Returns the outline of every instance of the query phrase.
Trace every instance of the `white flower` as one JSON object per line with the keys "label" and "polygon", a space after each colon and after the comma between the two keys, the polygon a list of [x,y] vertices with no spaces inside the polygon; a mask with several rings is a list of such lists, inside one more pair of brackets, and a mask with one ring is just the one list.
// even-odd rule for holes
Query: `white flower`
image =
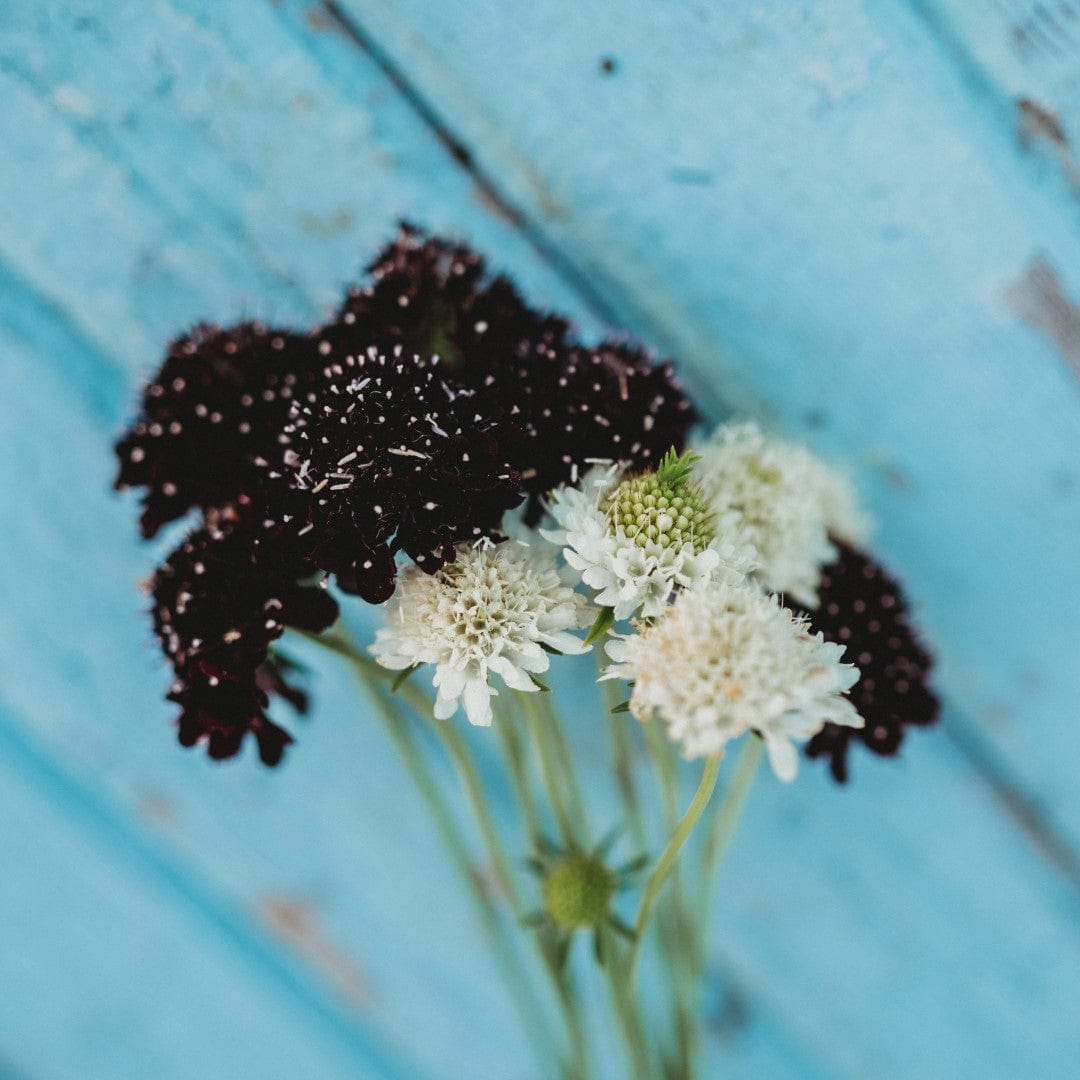
{"label": "white flower", "polygon": [[582,641],[567,631],[589,625],[588,604],[564,581],[548,546],[532,547],[518,539],[498,544],[458,545],[455,559],[430,576],[413,565],[402,570],[395,593],[385,606],[388,624],[378,630],[371,651],[383,667],[400,670],[424,663],[437,665],[432,681],[437,690],[434,715],[441,720],[451,717],[462,702],[470,723],[489,726],[492,719],[491,697],[498,693],[489,683],[495,674],[511,689],[530,691],[540,689],[530,676],[548,670],[550,660],[544,646],[565,654],[587,651]]}
{"label": "white flower", "polygon": [[801,446],[764,435],[753,422],[720,426],[710,440],[695,451],[701,456],[694,474],[718,516],[735,515],[740,532],[754,545],[757,564],[755,576],[768,591],[786,594],[805,607],[816,608],[821,569],[837,555],[829,534],[858,544],[866,537],[867,523],[857,510],[853,490],[846,479]]}
{"label": "white flower", "polygon": [[771,596],[750,587],[712,581],[696,590],[680,593],[663,618],[633,634],[611,638],[606,650],[615,663],[605,671],[605,678],[619,677],[633,683],[629,711],[643,723],[658,717],[689,759],[721,753],[729,741],[753,730],[764,738],[773,770],[781,780],[791,781],[797,772],[797,755],[791,740],[808,740],[827,722],[861,728],[864,722],[844,695],[860,677],[856,667],[840,662],[844,647],[828,643]]}
{"label": "white flower", "polygon": [[[549,508],[558,528],[542,531],[545,537],[563,547],[564,558],[593,592],[596,605],[613,609],[614,619],[622,620],[636,613],[647,619],[661,616],[675,588],[690,588],[713,577],[740,582],[751,567],[751,549],[728,528],[717,529],[717,518],[691,478],[692,459],[668,454],[654,472],[625,479],[615,466],[594,466],[577,487],[558,489]],[[725,526],[735,521],[731,514],[722,519]]]}

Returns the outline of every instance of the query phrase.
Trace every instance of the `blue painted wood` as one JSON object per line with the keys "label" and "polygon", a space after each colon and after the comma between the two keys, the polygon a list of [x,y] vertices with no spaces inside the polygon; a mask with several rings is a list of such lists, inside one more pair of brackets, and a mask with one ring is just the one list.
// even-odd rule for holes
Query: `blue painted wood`
{"label": "blue painted wood", "polygon": [[[131,537],[132,506],[110,498],[108,438],[126,412],[133,384],[179,325],[201,316],[311,317],[401,213],[465,234],[520,276],[531,293],[590,322],[588,309],[446,154],[387,78],[319,10],[211,4],[8,5],[0,14],[0,136],[0,401],[19,404],[0,430],[0,492],[9,511],[0,579],[0,809],[10,817],[18,890],[0,887],[0,945],[39,979],[33,1001],[0,981],[0,1056],[33,1075],[184,1075],[272,1075],[274,1054],[229,1044],[216,1010],[232,997],[266,1003],[244,1031],[266,1039],[286,1066],[309,1054],[314,1074],[521,1076],[525,1051],[466,906],[400,770],[341,672],[315,657],[318,708],[287,768],[268,775],[248,760],[218,769],[171,746],[162,676],[131,585],[152,563]],[[723,1015],[745,1017],[710,1042],[710,1067],[726,1076],[924,1076],[928,1052],[948,1076],[1067,1075],[1079,1047],[1069,1004],[1078,994],[1076,897],[1036,852],[965,755],[927,735],[898,764],[860,761],[856,788],[839,794],[815,771],[794,788],[761,784],[717,903],[711,979]],[[700,374],[721,320],[705,310],[722,298],[734,351],[753,340],[758,367],[729,363],[753,394],[784,370],[796,331],[814,325],[824,357],[847,375],[855,361],[831,342],[882,319],[882,310],[813,309],[809,278],[826,259],[836,286],[843,254],[834,239],[811,259],[808,216],[784,203],[793,270],[782,272],[775,224],[754,229],[773,277],[732,256],[727,277],[690,242],[678,217],[694,199],[659,204],[670,181],[648,172],[631,206],[608,131],[657,140],[679,117],[685,82],[638,128],[586,96],[594,152],[570,162],[545,143],[531,160],[539,178],[556,163],[571,195],[557,239],[576,260],[587,250],[607,299],[628,311],[677,297],[679,305],[637,322],[689,337],[713,320],[689,351]],[[192,1046],[167,1030],[180,1007],[152,1002],[114,942],[124,929],[132,941],[159,944],[157,963],[136,969],[170,988],[170,1002],[200,1001],[209,1036]],[[828,401],[841,426],[888,419],[867,383],[884,372],[856,350],[868,371]],[[1027,215],[1061,211],[1022,175],[996,182],[985,166],[968,185],[985,200],[1013,184]],[[502,135],[512,145],[543,110],[554,132],[558,98],[540,106],[540,53],[524,66],[532,89]],[[878,142],[843,148],[843,124],[871,125],[869,100],[866,115],[820,106],[821,129],[865,169]],[[882,538],[924,574],[927,542],[907,539],[898,501]],[[608,809],[594,716],[579,712],[578,746]],[[911,25],[913,39],[888,37],[893,74],[929,57],[947,68]],[[509,57],[532,19],[567,15],[550,6],[517,10],[514,26],[489,21]],[[749,293],[766,277],[777,326],[764,336],[750,323]],[[631,55],[647,66],[657,43],[685,44],[675,15]],[[973,334],[975,304],[957,284],[952,341]],[[775,28],[751,59],[783,66],[794,46]],[[935,496],[915,488],[904,505],[922,526],[955,488]],[[1069,521],[1033,495],[1028,512],[1056,537]],[[140,1021],[88,1044],[86,1033],[102,1013]],[[824,52],[866,43],[866,27],[837,25]],[[438,93],[431,100],[467,129],[479,109]],[[943,595],[973,603],[985,561]],[[743,214],[759,155],[729,193]],[[1032,367],[1046,358],[1014,327],[1009,336]],[[938,217],[919,225],[912,200],[905,226],[929,244]],[[1060,774],[1009,759],[1008,767],[1047,784]],[[968,259],[999,257],[1000,242],[971,241]],[[947,464],[982,445],[966,426]],[[912,86],[890,103],[896,117],[914,116]],[[640,268],[611,278],[618,255],[640,259]],[[893,332],[919,307],[911,300],[886,323]],[[515,182],[521,162],[499,164],[498,181]],[[875,295],[870,279],[847,289],[863,301]],[[759,147],[742,113],[740,146]],[[476,140],[481,162],[494,160],[489,138]],[[854,245],[869,275],[873,244]],[[940,105],[938,147],[952,114]],[[966,151],[993,156],[982,135]],[[699,146],[683,129],[680,154]],[[610,193],[581,192],[582,177]],[[598,41],[576,26],[582,49]],[[489,759],[482,733],[468,733]]]}
{"label": "blue painted wood", "polygon": [[961,51],[971,49],[990,64],[1009,48],[1003,37],[1021,7],[1045,26],[1056,5],[841,0],[803,5],[687,4],[630,8],[619,2],[431,5],[419,0],[344,0],[341,6],[380,55],[429,102],[538,231],[560,247],[627,324],[674,349],[705,390],[765,415],[829,453],[850,460],[879,520],[881,549],[905,575],[944,658],[943,684],[966,719],[953,728],[1009,784],[1025,785],[1058,831],[1080,845],[1080,795],[1069,764],[1080,747],[1080,731],[1066,721],[1080,695],[1080,636],[1067,597],[1080,596],[1079,347],[1080,247],[1070,148],[1051,136],[1057,114],[1066,140],[1078,121],[1076,29],[1068,22],[1056,54],[1041,48],[1042,69],[1012,75],[1010,94],[1027,93],[1046,115],[1001,104]]}

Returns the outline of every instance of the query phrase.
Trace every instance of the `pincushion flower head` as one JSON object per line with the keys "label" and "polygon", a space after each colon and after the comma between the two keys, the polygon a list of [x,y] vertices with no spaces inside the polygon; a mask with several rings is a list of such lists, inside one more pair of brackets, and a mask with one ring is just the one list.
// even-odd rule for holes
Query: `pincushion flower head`
{"label": "pincushion flower head", "polygon": [[819,732],[825,724],[859,728],[864,722],[845,695],[858,678],[858,669],[842,661],[844,649],[812,632],[808,624],[781,606],[776,598],[743,585],[712,581],[679,593],[662,618],[632,634],[615,636],[606,647],[614,662],[607,677],[620,677],[634,684],[628,708],[641,722],[659,720],[687,758],[719,755],[730,741],[752,731],[763,738],[776,776],[790,782],[798,769],[793,740],[804,741]]}
{"label": "pincushion flower head", "polygon": [[638,613],[644,619],[659,618],[676,588],[690,588],[714,576],[740,582],[751,565],[752,553],[736,534],[717,530],[718,518],[693,477],[695,457],[670,450],[653,470],[625,477],[617,467],[596,465],[583,479],[579,487],[564,487],[554,494],[549,510],[558,527],[544,531],[544,535],[564,548],[564,558],[595,594],[595,603],[620,621]]}
{"label": "pincushion flower head", "polygon": [[546,671],[550,663],[548,649],[559,653],[581,653],[586,646],[569,631],[588,625],[587,604],[563,579],[550,550],[515,540],[496,545],[489,542],[459,546],[454,559],[431,576],[411,567],[403,573],[393,597],[386,606],[386,625],[378,630],[371,651],[382,666],[399,671],[421,664],[434,664],[433,685],[438,689],[433,712],[440,719],[451,717],[461,703],[471,724],[487,726],[492,720],[491,697],[497,693],[491,678],[497,675],[507,687],[529,693],[541,689],[532,677]]}
{"label": "pincushion flower head", "polygon": [[756,552],[755,576],[768,591],[782,594],[807,607],[816,606],[821,568],[835,556],[831,535],[858,542],[866,532],[866,523],[856,510],[854,496],[846,480],[803,447],[764,434],[755,423],[737,423],[720,426],[709,440],[695,449],[700,456],[695,474],[718,515],[731,515],[740,531]]}

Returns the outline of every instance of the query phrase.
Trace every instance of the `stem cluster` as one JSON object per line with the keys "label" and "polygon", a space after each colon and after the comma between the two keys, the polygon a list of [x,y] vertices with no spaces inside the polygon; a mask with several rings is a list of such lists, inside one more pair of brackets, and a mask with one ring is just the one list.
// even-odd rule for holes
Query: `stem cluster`
{"label": "stem cluster", "polygon": [[[627,884],[656,841],[654,824],[662,825],[663,845],[644,882],[631,927],[615,914],[594,928],[595,949],[630,1075],[636,1080],[698,1076],[700,983],[704,973],[704,926],[711,882],[731,840],[761,755],[758,739],[749,739],[719,807],[708,808],[722,765],[719,756],[706,760],[688,808],[680,814],[682,765],[670,743],[650,724],[643,741],[629,715],[615,710],[618,693],[610,682],[603,683],[613,773],[625,819],[620,829],[641,855],[623,868]],[[339,635],[311,638],[345,659],[365,691],[374,713],[397,750],[474,904],[480,925],[545,1075],[552,1075],[550,1054],[557,1055],[556,1074],[568,1080],[588,1080],[595,1068],[580,983],[582,972],[570,955],[574,935],[526,911],[521,858],[511,855],[469,742],[453,723],[433,720],[429,696],[408,680],[397,684],[363,650]],[[528,848],[582,852],[589,846],[592,825],[561,720],[550,693],[505,693],[498,698],[495,727]],[[455,804],[441,788],[421,741],[425,727],[434,735],[455,770],[476,831],[465,829]],[[639,990],[638,969],[655,930],[656,957],[663,979],[654,971],[655,985],[668,988],[669,1008]],[[659,793],[660,821],[655,822],[641,784],[641,758],[649,763]],[[596,849],[603,855],[618,839],[614,832]],[[548,826],[554,826],[557,845],[549,837]]]}

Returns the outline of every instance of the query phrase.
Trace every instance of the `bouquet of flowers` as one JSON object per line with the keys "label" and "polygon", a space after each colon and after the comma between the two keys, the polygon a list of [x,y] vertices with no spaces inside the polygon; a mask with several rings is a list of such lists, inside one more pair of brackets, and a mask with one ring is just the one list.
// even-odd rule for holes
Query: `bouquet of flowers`
{"label": "bouquet of flowers", "polygon": [[[539,1054],[552,1056],[542,1074],[587,1077],[593,1065],[577,985],[584,965],[601,970],[633,1077],[697,1075],[704,920],[710,885],[762,756],[782,782],[796,778],[799,753],[827,759],[836,781],[846,782],[851,747],[895,755],[909,726],[933,723],[939,706],[929,683],[931,659],[910,625],[900,587],[866,550],[867,525],[846,478],[804,449],[742,421],[707,430],[671,366],[621,338],[582,345],[562,317],[534,310],[472,251],[404,226],[329,322],[307,333],[244,322],[227,329],[201,325],[173,343],[118,451],[120,488],[142,488],[142,535],[195,511],[199,521],[148,582],[154,629],[170,665],[179,741],[230,758],[251,738],[264,764],[275,767],[293,739],[268,712],[274,695],[305,709],[296,667],[276,644],[289,629],[344,657],[365,687],[371,715],[394,739],[460,871]],[[564,725],[606,727],[619,820],[597,821]],[[524,833],[517,851],[510,851],[461,722],[492,729]],[[425,728],[433,732],[458,772],[484,848],[488,886],[418,744]],[[593,653],[598,695],[559,709],[558,671],[581,673],[582,653]],[[382,624],[369,642],[354,640],[338,611],[354,597],[382,608]],[[712,799],[730,744],[741,744],[718,803]],[[638,992],[641,954],[663,978]],[[695,793],[683,800],[684,779],[692,771]]]}

